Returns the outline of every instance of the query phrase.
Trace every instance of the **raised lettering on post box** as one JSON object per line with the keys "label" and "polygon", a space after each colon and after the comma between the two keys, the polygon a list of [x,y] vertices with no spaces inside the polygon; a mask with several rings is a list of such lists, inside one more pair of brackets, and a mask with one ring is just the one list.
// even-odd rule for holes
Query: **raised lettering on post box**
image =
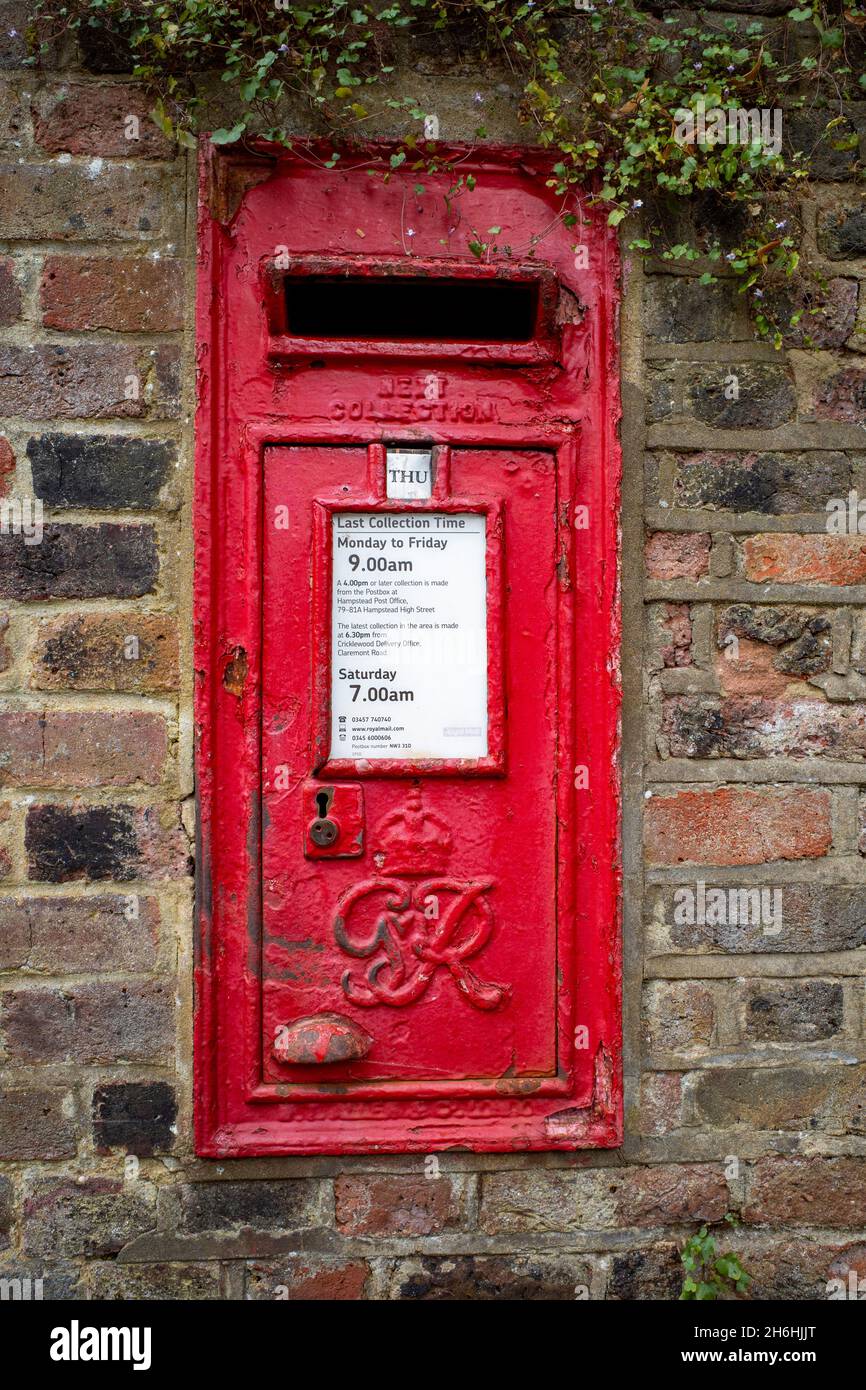
{"label": "raised lettering on post box", "polygon": [[[603,222],[579,223],[591,255],[578,258],[540,168],[461,151],[478,173],[463,213],[474,226],[508,222],[512,249],[548,228],[532,254],[476,263],[449,234],[448,176],[432,175],[412,256],[393,256],[412,183],[372,183],[360,158],[335,171],[264,146],[255,155],[210,152],[202,167],[196,596],[200,808],[196,1033],[197,1150],[204,1155],[573,1148],[617,1144],[620,1135],[616,400],[613,346],[615,242]],[[364,223],[363,255],[352,229]]]}

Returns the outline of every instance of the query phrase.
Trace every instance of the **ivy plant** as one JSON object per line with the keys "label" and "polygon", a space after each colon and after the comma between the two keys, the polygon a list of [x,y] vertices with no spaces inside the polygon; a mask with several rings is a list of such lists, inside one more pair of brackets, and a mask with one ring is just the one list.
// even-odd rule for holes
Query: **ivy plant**
{"label": "ivy plant", "polygon": [[[749,299],[758,328],[778,345],[802,313],[821,312],[820,292],[806,291],[797,198],[810,173],[809,155],[792,153],[783,125],[801,111],[835,151],[854,151],[859,137],[846,118],[846,103],[866,95],[866,0],[808,0],[778,17],[731,16],[657,0],[376,0],[234,0],[68,0],[58,7],[44,0],[33,30],[36,55],[62,29],[77,31],[84,47],[99,38],[127,56],[132,74],[154,94],[154,119],[166,134],[189,148],[208,121],[209,97],[202,76],[211,73],[232,95],[233,123],[210,131],[216,145],[240,142],[252,135],[289,145],[285,105],[300,102],[309,114],[309,130],[330,140],[332,165],[373,126],[377,109],[390,108],[406,116],[406,137],[383,165],[384,178],[402,165],[419,173],[445,165],[418,101],[397,91],[400,65],[415,40],[450,43],[460,58],[482,70],[498,64],[520,88],[518,117],[551,156],[550,184],[562,201],[561,221],[579,227],[581,199],[603,204],[611,226],[636,213],[630,249],[669,260],[691,262],[702,283],[733,276]],[[697,229],[677,234],[678,214],[697,202],[706,212]],[[469,252],[489,258],[508,253],[473,230]]]}
{"label": "ivy plant", "polygon": [[[702,1226],[699,1231],[686,1242],[681,1253],[681,1260],[685,1271],[680,1300],[712,1301],[746,1293],[752,1278],[743,1267],[737,1255],[732,1253],[718,1253],[716,1239],[710,1234],[707,1226]],[[732,1226],[737,1225],[737,1217],[729,1212],[724,1219]]]}

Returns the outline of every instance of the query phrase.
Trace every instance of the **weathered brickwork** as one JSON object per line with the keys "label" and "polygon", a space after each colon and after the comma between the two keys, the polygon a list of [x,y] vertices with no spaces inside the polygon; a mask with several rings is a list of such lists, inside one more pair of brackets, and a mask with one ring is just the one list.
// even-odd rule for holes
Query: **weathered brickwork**
{"label": "weathered brickwork", "polygon": [[[730,285],[698,286],[696,271],[628,263],[623,311],[626,881],[626,1139],[622,1150],[603,1153],[208,1161],[195,1158],[191,1141],[192,721],[190,493],[194,364],[189,344],[194,256],[194,170],[147,120],[148,100],[121,75],[88,71],[74,51],[50,54],[41,70],[26,69],[19,27],[1,26],[0,496],[43,501],[44,538],[0,534],[0,1278],[43,1278],[46,1298],[411,1299],[674,1299],[680,1291],[679,1246],[701,1224],[740,1214],[729,1240],[754,1276],[754,1297],[825,1299],[828,1281],[866,1273],[866,532],[828,528],[829,508],[866,495],[866,208],[852,176],[856,152],[823,145],[803,213],[812,252],[828,283],[825,303],[776,350],[757,340],[742,299]],[[788,121],[786,138],[811,150],[823,127],[806,112]],[[866,143],[866,102],[849,115]]]}

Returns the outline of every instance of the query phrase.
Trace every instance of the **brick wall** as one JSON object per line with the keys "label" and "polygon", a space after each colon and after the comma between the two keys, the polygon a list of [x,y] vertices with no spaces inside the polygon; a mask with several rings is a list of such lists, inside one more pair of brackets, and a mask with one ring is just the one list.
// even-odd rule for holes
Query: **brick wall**
{"label": "brick wall", "polygon": [[[742,1224],[729,1238],[753,1273],[758,1297],[825,1297],[828,1279],[866,1270],[866,1083],[863,974],[866,957],[866,535],[828,533],[826,502],[866,494],[866,213],[851,173],[857,152],[824,148],[804,211],[811,243],[830,284],[827,310],[812,326],[814,350],[795,334],[781,354],[757,341],[737,296],[661,266],[628,266],[623,322],[625,803],[627,1123],[624,1149],[608,1153],[205,1162],[192,1155],[190,1061],[193,803],[190,686],[191,289],[194,278],[193,171],[146,121],[147,103],[122,76],[84,71],[72,46],[58,47],[39,72],[23,67],[24,6],[0,4],[0,415],[0,491],[44,503],[44,539],[0,534],[0,1277],[43,1278],[46,1297],[299,1298],[675,1298],[680,1288],[678,1246],[698,1225],[737,1210]],[[434,53],[420,61],[419,87],[434,85],[448,136],[459,139],[477,125],[477,74],[452,76]],[[490,134],[507,134],[501,88],[485,85]],[[761,905],[761,920],[731,923],[731,906]],[[866,104],[850,120],[866,138]]]}

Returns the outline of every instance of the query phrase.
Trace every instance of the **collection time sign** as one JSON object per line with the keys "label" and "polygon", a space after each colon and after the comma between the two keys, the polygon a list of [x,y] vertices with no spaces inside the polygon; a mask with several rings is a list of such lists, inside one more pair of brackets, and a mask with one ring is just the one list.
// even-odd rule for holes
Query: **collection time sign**
{"label": "collection time sign", "polygon": [[484,515],[435,512],[335,513],[333,517],[331,757],[471,758],[487,756],[487,672],[486,531]]}

